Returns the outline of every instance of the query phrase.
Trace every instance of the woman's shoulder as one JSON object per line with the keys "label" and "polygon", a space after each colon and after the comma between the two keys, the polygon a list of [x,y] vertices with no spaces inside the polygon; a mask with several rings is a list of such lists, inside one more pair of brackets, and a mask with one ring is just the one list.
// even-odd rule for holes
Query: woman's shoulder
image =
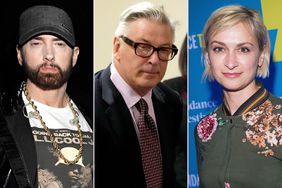
{"label": "woman's shoulder", "polygon": [[282,98],[281,98],[270,93],[269,96],[268,100],[264,103],[267,103],[263,105],[265,106],[269,106],[269,107],[271,106],[272,108],[270,109],[273,109],[273,113],[280,113],[278,114],[282,113]]}
{"label": "woman's shoulder", "polygon": [[273,103],[278,104],[282,104],[282,97],[280,97],[276,96],[271,93],[269,93],[269,100]]}
{"label": "woman's shoulder", "polygon": [[201,118],[199,122],[200,122],[211,117],[212,115],[212,117],[216,117],[220,114],[221,116],[223,112],[222,108],[223,106],[223,104],[221,104],[219,105],[206,115]]}

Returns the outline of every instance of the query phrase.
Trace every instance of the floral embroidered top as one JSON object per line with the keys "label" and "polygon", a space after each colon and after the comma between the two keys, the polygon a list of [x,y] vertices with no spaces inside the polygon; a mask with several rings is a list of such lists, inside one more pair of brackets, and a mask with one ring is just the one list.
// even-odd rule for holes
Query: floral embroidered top
{"label": "floral embroidered top", "polygon": [[252,96],[231,116],[224,104],[220,105],[216,110],[207,116],[200,120],[195,129],[195,135],[197,150],[198,169],[200,180],[200,188],[222,188],[226,187],[235,188],[282,188],[282,99],[275,97],[271,94],[263,87],[262,87]]}

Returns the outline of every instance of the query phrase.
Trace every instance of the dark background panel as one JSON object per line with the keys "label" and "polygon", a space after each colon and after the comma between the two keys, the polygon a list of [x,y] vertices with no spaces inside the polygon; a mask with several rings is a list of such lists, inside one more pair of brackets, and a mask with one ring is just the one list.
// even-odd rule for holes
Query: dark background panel
{"label": "dark background panel", "polygon": [[0,16],[1,29],[0,46],[0,54],[1,58],[0,67],[0,90],[8,92],[17,92],[20,82],[26,79],[22,68],[18,64],[16,56],[16,46],[18,39],[18,31],[19,17],[22,11],[31,6],[36,5],[53,5],[63,9],[69,14],[73,22],[75,33],[77,46],[80,46],[80,54],[76,65],[73,70],[68,86],[68,93],[74,99],[79,102],[82,107],[86,110],[88,115],[92,117],[93,105],[93,0],[11,0],[4,3],[7,5],[1,5]]}

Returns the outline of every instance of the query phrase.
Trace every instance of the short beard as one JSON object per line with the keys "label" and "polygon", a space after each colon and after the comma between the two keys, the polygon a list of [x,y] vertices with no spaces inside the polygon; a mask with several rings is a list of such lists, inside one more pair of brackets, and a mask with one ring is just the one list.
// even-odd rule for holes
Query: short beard
{"label": "short beard", "polygon": [[38,87],[42,89],[43,90],[49,90],[58,89],[64,85],[66,83],[70,76],[72,71],[72,60],[70,60],[69,65],[65,71],[62,70],[58,65],[53,63],[48,65],[53,67],[58,69],[58,73],[44,73],[40,72],[40,68],[41,68],[49,64],[48,63],[44,63],[40,65],[35,68],[34,69],[29,66],[24,57],[22,57],[23,63],[22,61],[23,67],[28,79]]}

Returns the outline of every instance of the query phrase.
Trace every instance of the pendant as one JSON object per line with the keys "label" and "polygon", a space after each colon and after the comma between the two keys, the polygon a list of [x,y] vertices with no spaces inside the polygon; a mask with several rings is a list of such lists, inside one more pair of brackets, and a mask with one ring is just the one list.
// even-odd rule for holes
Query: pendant
{"label": "pendant", "polygon": [[29,118],[33,118],[38,119],[39,116],[37,112],[34,112],[30,111],[29,114]]}
{"label": "pendant", "polygon": [[73,125],[77,125],[79,121],[77,117],[74,118],[70,120],[69,121],[70,124]]}

